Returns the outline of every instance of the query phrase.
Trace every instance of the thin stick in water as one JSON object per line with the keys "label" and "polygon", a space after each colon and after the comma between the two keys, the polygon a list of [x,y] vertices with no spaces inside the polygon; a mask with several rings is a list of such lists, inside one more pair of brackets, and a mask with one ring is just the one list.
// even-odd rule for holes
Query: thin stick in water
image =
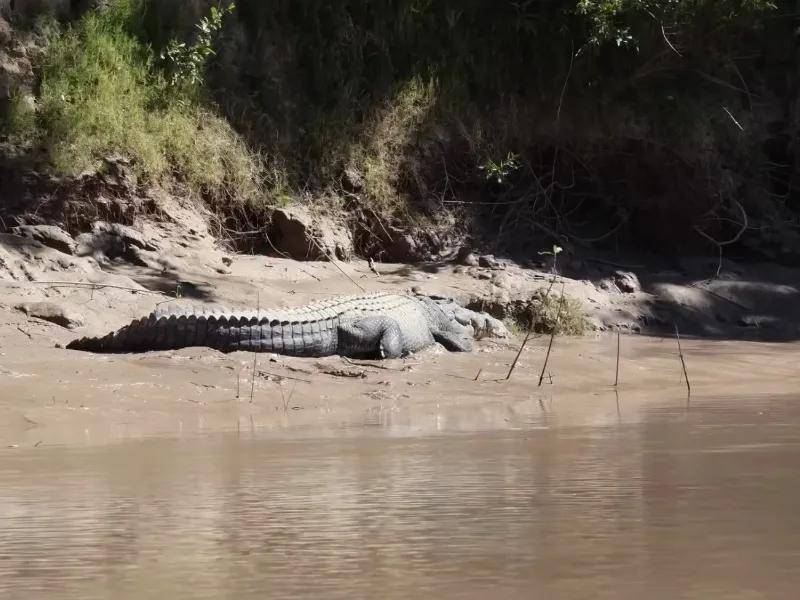
{"label": "thin stick in water", "polygon": [[556,332],[557,332],[564,303],[564,283],[562,280],[561,300],[551,334],[545,359],[538,382],[538,387],[541,387],[544,378],[545,372],[549,359]]}
{"label": "thin stick in water", "polygon": [[682,366],[684,376],[687,388],[688,395],[691,395],[691,387],[686,367],[684,356],[682,352],[680,337],[677,324],[675,326],[675,331],[679,354]]}
{"label": "thin stick in water", "polygon": [[617,335],[617,343],[616,366],[616,370],[615,381],[614,386],[617,387],[619,382],[619,377],[620,355],[620,333],[618,330]]}
{"label": "thin stick in water", "polygon": [[[515,357],[505,378],[507,381],[513,372],[522,353],[530,337],[533,328],[531,327],[528,331]],[[475,379],[477,381],[477,375]]]}

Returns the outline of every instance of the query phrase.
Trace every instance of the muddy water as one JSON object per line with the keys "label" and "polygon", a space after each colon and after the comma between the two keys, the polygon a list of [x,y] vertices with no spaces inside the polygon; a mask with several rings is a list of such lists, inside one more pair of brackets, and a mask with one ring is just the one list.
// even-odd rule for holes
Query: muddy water
{"label": "muddy water", "polygon": [[508,430],[419,435],[386,427],[350,427],[323,433],[275,436],[250,432],[147,439],[100,446],[19,448],[0,451],[0,597],[5,598],[471,598],[793,598],[800,583],[800,396],[700,397],[688,404],[677,396],[640,405],[634,418],[626,418],[624,397],[619,415],[590,424],[559,420],[559,402],[544,403]]}

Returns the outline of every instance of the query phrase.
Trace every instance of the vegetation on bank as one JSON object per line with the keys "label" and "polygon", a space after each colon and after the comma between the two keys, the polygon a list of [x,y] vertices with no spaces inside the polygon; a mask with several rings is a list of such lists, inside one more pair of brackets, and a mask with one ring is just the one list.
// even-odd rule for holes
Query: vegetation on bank
{"label": "vegetation on bank", "polygon": [[260,188],[261,166],[257,157],[223,117],[206,102],[201,73],[204,69],[203,61],[210,55],[210,36],[221,24],[221,13],[214,11],[214,22],[203,20],[205,39],[197,46],[175,45],[169,49],[168,62],[157,57],[152,49],[134,34],[145,9],[139,0],[117,0],[107,9],[89,11],[76,22],[62,26],[52,20],[42,28],[46,44],[38,65],[39,92],[35,108],[20,98],[14,98],[8,124],[16,139],[42,151],[50,168],[58,174],[73,175],[96,169],[106,156],[120,154],[131,160],[139,175],[152,182],[168,182],[185,186],[189,191],[216,204],[252,202],[263,195]]}
{"label": "vegetation on bank", "polygon": [[[790,4],[759,0],[569,0],[524,2],[385,0],[379,2],[239,0],[234,10],[210,14],[217,1],[111,0],[111,8],[90,10],[52,33],[38,71],[41,82],[36,112],[21,98],[6,129],[43,147],[53,170],[70,173],[89,168],[106,152],[130,155],[143,177],[177,180],[224,211],[310,197],[324,203],[333,198],[375,211],[384,222],[404,224],[420,219],[459,224],[460,234],[469,233],[508,251],[557,242],[565,246],[616,244],[720,251],[731,240],[770,256],[800,254],[800,153],[796,148],[800,125],[800,72]],[[181,60],[191,74],[177,82]]]}

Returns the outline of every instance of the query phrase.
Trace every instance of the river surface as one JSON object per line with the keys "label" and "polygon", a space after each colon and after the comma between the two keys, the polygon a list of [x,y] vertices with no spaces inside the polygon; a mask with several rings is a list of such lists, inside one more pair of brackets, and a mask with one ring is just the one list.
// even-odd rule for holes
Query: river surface
{"label": "river surface", "polygon": [[0,598],[414,598],[560,598],[737,599],[796,598],[800,584],[800,396],[680,398],[638,405],[635,418],[627,414],[624,396],[611,416],[594,424],[560,423],[558,402],[532,404],[524,418],[508,429],[420,434],[378,425],[276,435],[245,432],[144,439],[97,446],[0,449]]}

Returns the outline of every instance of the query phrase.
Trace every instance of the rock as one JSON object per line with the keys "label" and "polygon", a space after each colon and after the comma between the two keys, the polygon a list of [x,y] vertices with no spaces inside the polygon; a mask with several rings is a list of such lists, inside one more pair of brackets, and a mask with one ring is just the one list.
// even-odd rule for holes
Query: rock
{"label": "rock", "polygon": [[608,292],[613,291],[619,291],[614,281],[608,278],[604,278],[599,280],[596,285],[598,289]]}
{"label": "rock", "polygon": [[335,256],[341,260],[350,260],[354,250],[352,237],[349,231],[331,218],[323,215],[314,215],[303,207],[297,206],[273,210],[272,225],[269,233],[271,242],[277,250],[299,260],[312,260]]}
{"label": "rock", "polygon": [[478,257],[474,254],[469,246],[463,246],[459,251],[456,258],[456,262],[461,265],[474,267],[479,265]]}
{"label": "rock", "polygon": [[419,245],[413,236],[409,233],[393,232],[394,238],[386,245],[385,250],[388,259],[403,262],[409,262],[420,259],[421,255]]}
{"label": "rock", "polygon": [[496,258],[492,255],[481,255],[478,259],[479,266],[486,268],[490,268],[495,269],[500,267],[500,265]]}
{"label": "rock", "polygon": [[137,247],[131,247],[124,253],[125,260],[131,264],[142,267],[151,267],[156,258],[157,255],[141,249]]}
{"label": "rock", "polygon": [[508,274],[503,272],[492,274],[491,279],[493,284],[499,288],[506,289],[506,290],[511,289],[513,285],[513,281],[512,277]]}
{"label": "rock", "polygon": [[124,254],[125,250],[124,242],[119,238],[107,233],[82,233],[75,238],[77,244],[76,253],[80,257],[91,256],[102,262],[104,256],[111,258]]}
{"label": "rock", "polygon": [[636,293],[641,291],[641,285],[636,275],[632,272],[616,271],[613,276],[613,282],[620,291],[624,293]]}
{"label": "rock", "polygon": [[634,273],[625,271],[615,271],[613,278],[614,283],[619,290],[624,293],[636,293],[641,292],[641,285],[637,277]]}
{"label": "rock", "polygon": [[37,318],[54,323],[66,328],[72,329],[83,325],[83,320],[80,315],[69,309],[52,302],[35,302],[22,304],[15,307],[30,317]]}
{"label": "rock", "polygon": [[57,226],[49,225],[22,225],[11,228],[11,232],[16,235],[37,241],[44,245],[52,248],[67,254],[74,254],[77,247],[75,240],[65,231]]}
{"label": "rock", "polygon": [[141,266],[147,266],[147,259],[140,253],[157,251],[157,246],[146,235],[128,226],[102,221],[98,221],[92,224],[92,233],[82,233],[76,237],[76,249],[75,253],[79,256],[92,256],[102,261],[102,257],[113,258],[122,257],[134,264]]}
{"label": "rock", "polygon": [[107,234],[120,239],[125,246],[134,247],[144,250],[153,251],[157,250],[157,246],[141,232],[131,227],[117,223],[108,223],[104,221],[97,221],[92,225],[93,232],[100,234]]}
{"label": "rock", "polygon": [[225,266],[229,267],[233,264],[233,259],[227,256],[222,256],[221,261]]}

